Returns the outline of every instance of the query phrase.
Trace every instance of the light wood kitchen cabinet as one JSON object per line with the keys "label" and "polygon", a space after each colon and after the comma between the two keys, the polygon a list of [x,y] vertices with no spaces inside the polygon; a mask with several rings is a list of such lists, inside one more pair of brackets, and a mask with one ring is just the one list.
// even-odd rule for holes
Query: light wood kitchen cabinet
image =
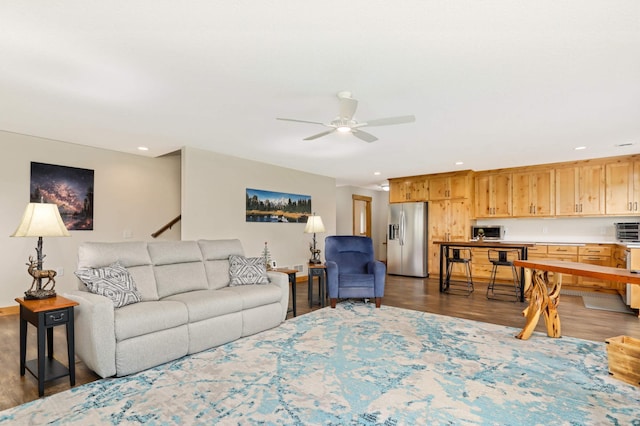
{"label": "light wood kitchen cabinet", "polygon": [[[537,244],[534,246],[528,248],[528,260],[556,260],[576,262],[578,261],[578,247],[569,245],[557,245]],[[569,286],[570,287],[577,285],[577,277],[570,275],[564,275],[562,278],[563,287]],[[553,272],[549,272],[549,276],[553,276]]]}
{"label": "light wood kitchen cabinet", "polygon": [[507,217],[512,216],[512,187],[511,183],[512,173],[499,173],[497,174],[477,174],[475,180],[475,218],[484,218]]}
{"label": "light wood kitchen cabinet", "polygon": [[555,177],[554,170],[543,170],[539,171],[513,172],[512,196],[513,217],[540,217],[551,216],[555,214]]}
{"label": "light wood kitchen cabinet", "polygon": [[472,185],[471,180],[471,174],[468,172],[459,172],[461,173],[442,175],[433,175],[429,176],[429,200],[439,200],[463,198],[470,198],[470,189]]}
{"label": "light wood kitchen cabinet", "polygon": [[640,161],[621,161],[605,164],[606,197],[605,210],[607,215],[635,215],[640,213]]}
{"label": "light wood kitchen cabinet", "polygon": [[429,273],[437,276],[440,271],[440,246],[432,243],[435,241],[468,241],[470,238],[470,200],[466,199],[456,199],[454,200],[442,200],[429,202],[429,258],[428,263]]}
{"label": "light wood kitchen cabinet", "polygon": [[[578,255],[578,262],[583,263],[602,266],[612,266],[612,254],[613,250],[611,245],[602,245],[588,244],[579,248]],[[587,277],[579,277],[578,285],[584,287],[589,287],[595,289],[602,289],[615,290],[622,289],[625,284]]]}
{"label": "light wood kitchen cabinet", "polygon": [[411,202],[428,201],[428,185],[426,177],[422,176],[415,176],[417,177],[399,178],[389,179],[389,203]]}
{"label": "light wood kitchen cabinet", "polygon": [[589,165],[561,168],[557,168],[555,172],[556,192],[556,216],[601,215],[605,213],[604,202],[605,204],[605,178],[604,167],[601,163],[594,165]]}

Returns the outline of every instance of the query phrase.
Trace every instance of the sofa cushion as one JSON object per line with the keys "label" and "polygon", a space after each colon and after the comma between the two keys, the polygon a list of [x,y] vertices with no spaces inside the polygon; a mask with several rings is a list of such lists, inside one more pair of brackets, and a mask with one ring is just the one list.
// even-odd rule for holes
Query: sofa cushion
{"label": "sofa cushion", "polygon": [[216,289],[228,287],[230,282],[229,265],[229,256],[234,255],[244,256],[244,252],[240,240],[236,239],[230,239],[228,240],[199,240],[198,243],[200,247],[204,261],[205,269],[210,289]]}
{"label": "sofa cushion", "polygon": [[191,262],[157,266],[154,267],[155,278],[157,283],[157,288],[158,294],[161,299],[172,295],[191,291],[208,289],[208,285],[203,263],[201,262]]}
{"label": "sofa cushion", "polygon": [[75,271],[75,275],[86,285],[90,292],[104,296],[110,299],[113,303],[115,307],[120,307],[135,303],[142,301],[142,297],[136,288],[134,280],[129,273],[118,261],[108,266],[100,268],[86,268]]}
{"label": "sofa cushion", "polygon": [[258,284],[265,284],[269,283],[265,263],[265,259],[262,257],[254,257],[248,258],[243,256],[231,255],[229,259],[230,286]]}
{"label": "sofa cushion", "polygon": [[182,303],[175,301],[170,301],[158,300],[160,301],[145,302],[129,305],[123,307],[115,310],[114,316],[115,320],[115,331],[116,341],[120,341],[134,337],[176,327],[187,324],[188,320],[188,312],[186,306]]}
{"label": "sofa cushion", "polygon": [[164,241],[148,243],[149,254],[154,265],[154,271],[158,295],[161,299],[171,295],[191,291],[208,289],[208,283],[202,260],[202,254],[196,241]]}
{"label": "sofa cushion", "polygon": [[[152,262],[148,251],[146,242],[83,242],[78,249],[78,269],[91,268],[99,268],[110,265],[117,261],[129,271],[133,278],[136,285],[137,289],[141,294],[143,300],[158,300],[158,296],[155,279],[152,268]],[[79,282],[79,290],[87,290],[83,282]]]}
{"label": "sofa cushion", "polygon": [[244,310],[281,301],[282,295],[282,289],[278,285],[272,284],[261,285],[246,285],[229,287],[229,291],[234,292],[241,296],[242,302],[242,309]]}
{"label": "sofa cushion", "polygon": [[200,262],[203,260],[201,251],[196,241],[162,241],[160,242],[152,242],[148,243],[148,249],[151,260],[154,265],[162,265],[193,262]]}
{"label": "sofa cushion", "polygon": [[189,316],[189,322],[192,323],[219,316],[241,311],[243,307],[242,298],[239,294],[232,292],[225,288],[220,290],[201,290],[182,293],[170,296],[162,300],[178,301],[185,304],[187,308]]}

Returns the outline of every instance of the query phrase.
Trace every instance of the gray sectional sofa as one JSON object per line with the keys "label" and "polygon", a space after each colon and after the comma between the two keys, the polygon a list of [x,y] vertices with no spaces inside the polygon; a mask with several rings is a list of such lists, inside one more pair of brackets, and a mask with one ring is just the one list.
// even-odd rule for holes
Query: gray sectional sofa
{"label": "gray sectional sofa", "polygon": [[124,267],[134,282],[141,301],[116,308],[110,298],[87,291],[87,287],[81,282],[78,290],[63,295],[78,302],[75,311],[75,340],[76,354],[88,367],[102,377],[127,375],[194,353],[278,326],[286,317],[289,299],[289,284],[287,274],[268,271],[269,283],[262,284],[230,286],[230,255],[244,256],[240,240],[200,240],[200,241],[84,243],[79,247],[78,269],[97,270],[117,262]]}

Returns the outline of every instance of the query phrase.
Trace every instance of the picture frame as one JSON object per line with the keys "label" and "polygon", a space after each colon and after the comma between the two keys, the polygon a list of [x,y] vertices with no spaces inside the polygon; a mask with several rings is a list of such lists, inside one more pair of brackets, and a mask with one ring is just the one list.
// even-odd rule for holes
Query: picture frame
{"label": "picture frame", "polygon": [[246,212],[245,216],[247,222],[276,223],[306,223],[311,213],[311,196],[307,195],[295,194],[256,189],[250,188],[246,188]]}
{"label": "picture frame", "polygon": [[94,222],[94,170],[35,162],[31,162],[30,202],[38,202],[53,203],[57,205],[64,223],[68,230],[93,230]]}

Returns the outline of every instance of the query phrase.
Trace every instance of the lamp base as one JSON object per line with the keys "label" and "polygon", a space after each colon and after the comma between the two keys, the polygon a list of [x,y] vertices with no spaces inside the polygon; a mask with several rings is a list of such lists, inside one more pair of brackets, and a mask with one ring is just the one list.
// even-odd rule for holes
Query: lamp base
{"label": "lamp base", "polygon": [[320,264],[322,263],[321,260],[313,258],[312,258],[310,259],[309,260],[309,264]]}
{"label": "lamp base", "polygon": [[48,290],[40,289],[38,290],[33,290],[25,291],[25,295],[24,299],[27,300],[34,300],[45,299],[49,298],[56,297],[56,292],[53,290]]}

